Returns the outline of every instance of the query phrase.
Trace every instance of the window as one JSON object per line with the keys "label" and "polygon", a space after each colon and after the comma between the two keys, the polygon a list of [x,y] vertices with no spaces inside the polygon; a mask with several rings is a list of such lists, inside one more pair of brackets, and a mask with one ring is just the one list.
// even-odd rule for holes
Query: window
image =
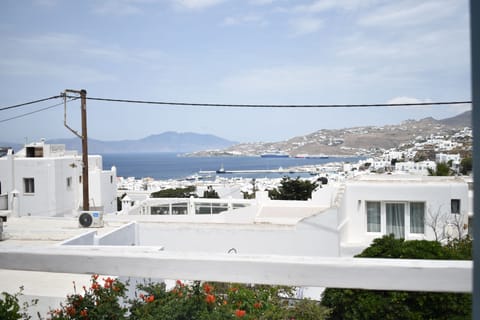
{"label": "window", "polygon": [[71,189],[72,185],[72,177],[67,177],[66,181],[67,189]]}
{"label": "window", "polygon": [[110,179],[110,183],[113,184],[113,177],[111,174]]}
{"label": "window", "polygon": [[367,232],[372,233],[393,234],[397,238],[408,238],[411,234],[416,236],[425,234],[425,210],[426,206],[425,202],[409,202],[405,201],[399,202],[375,201],[366,201]]}
{"label": "window", "polygon": [[401,238],[405,238],[405,203],[386,203],[385,210],[386,208],[386,230],[387,234],[393,234],[397,239]]}
{"label": "window", "polygon": [[170,213],[170,208],[169,204],[164,204],[166,205],[159,205],[150,207],[150,209],[151,215],[169,215]]}
{"label": "window", "polygon": [[28,193],[33,194],[35,192],[34,179],[35,178],[25,178],[23,179],[24,183],[24,193]]}
{"label": "window", "polygon": [[410,204],[410,233],[418,233],[423,234],[424,232],[425,218],[425,206],[423,202],[413,202],[411,203]]}
{"label": "window", "polygon": [[451,199],[451,213],[454,214],[460,214],[460,199]]}
{"label": "window", "polygon": [[367,232],[381,232],[381,209],[380,202],[366,202],[367,212]]}
{"label": "window", "polygon": [[182,202],[180,203],[176,203],[172,204],[172,215],[184,215],[188,214],[188,203],[186,202]]}

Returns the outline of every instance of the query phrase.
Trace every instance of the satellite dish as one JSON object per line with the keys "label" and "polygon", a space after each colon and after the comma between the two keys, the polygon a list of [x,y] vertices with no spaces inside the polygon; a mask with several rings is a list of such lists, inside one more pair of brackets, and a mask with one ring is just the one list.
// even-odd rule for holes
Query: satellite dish
{"label": "satellite dish", "polygon": [[86,228],[91,226],[93,222],[93,219],[91,214],[84,212],[79,217],[79,223],[81,226]]}

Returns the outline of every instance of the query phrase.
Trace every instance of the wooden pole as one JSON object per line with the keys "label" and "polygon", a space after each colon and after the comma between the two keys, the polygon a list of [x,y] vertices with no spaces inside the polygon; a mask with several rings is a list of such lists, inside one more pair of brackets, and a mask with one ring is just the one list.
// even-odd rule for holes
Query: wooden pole
{"label": "wooden pole", "polygon": [[89,206],[89,179],[88,172],[89,174],[88,161],[88,145],[87,122],[86,102],[86,98],[87,92],[83,88],[80,92],[81,100],[81,109],[82,131],[81,137],[82,141],[82,159],[83,165],[82,170],[83,192],[83,211],[89,211],[90,207]]}

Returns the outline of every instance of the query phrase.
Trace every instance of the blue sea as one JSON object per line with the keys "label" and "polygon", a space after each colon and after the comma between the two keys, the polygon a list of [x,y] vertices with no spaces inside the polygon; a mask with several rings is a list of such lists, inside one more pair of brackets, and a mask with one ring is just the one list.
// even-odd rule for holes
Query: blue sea
{"label": "blue sea", "polygon": [[[197,174],[201,171],[216,171],[222,167],[226,170],[272,170],[281,167],[285,169],[290,167],[317,164],[322,164],[330,162],[356,162],[361,158],[355,158],[331,157],[327,159],[276,158],[246,157],[186,157],[180,156],[174,153],[129,153],[127,154],[103,154],[103,167],[110,170],[111,166],[116,166],[118,176],[140,178],[151,177],[157,180],[178,179],[182,179],[192,175]],[[268,173],[243,173],[241,174],[222,174],[222,176],[229,177],[261,178],[265,177],[272,178],[282,177],[289,174],[291,177],[302,176],[302,174]]]}

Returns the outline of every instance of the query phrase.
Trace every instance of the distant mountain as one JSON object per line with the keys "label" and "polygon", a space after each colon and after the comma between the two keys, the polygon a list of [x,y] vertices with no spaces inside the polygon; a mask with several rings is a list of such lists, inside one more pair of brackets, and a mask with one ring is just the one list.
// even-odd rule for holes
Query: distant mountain
{"label": "distant mountain", "polygon": [[471,127],[472,125],[472,114],[471,110],[465,112],[453,117],[440,120],[438,122],[451,127]]}
{"label": "distant mountain", "polygon": [[[227,140],[213,135],[207,134],[168,132],[149,136],[142,139],[136,140],[102,141],[101,140],[89,139],[88,149],[90,154],[97,153],[120,153],[141,152],[145,153],[162,152],[193,152],[202,150],[223,149],[236,144],[237,142]],[[47,143],[54,144],[65,144],[67,149],[81,151],[81,140],[77,138],[70,139],[52,139],[47,141]]]}
{"label": "distant mountain", "polygon": [[[142,152],[146,153],[157,152],[168,152],[189,153],[206,156],[213,155],[259,155],[266,152],[279,151],[293,155],[309,154],[314,155],[324,154],[331,155],[344,155],[361,154],[376,148],[388,149],[396,147],[403,143],[407,143],[419,137],[426,137],[432,134],[451,134],[458,128],[471,127],[472,117],[471,111],[467,111],[454,117],[438,120],[430,117],[419,120],[408,120],[396,125],[388,125],[381,127],[370,126],[330,130],[322,129],[304,136],[294,137],[285,141],[276,142],[244,143],[240,144],[212,135],[207,134],[168,132],[149,136],[138,140],[105,141],[89,139],[89,154]],[[77,138],[69,139],[53,139],[46,142],[53,144],[65,144],[67,149],[81,151],[81,141]],[[20,144],[0,142],[0,147],[12,147],[16,150],[22,148]]]}
{"label": "distant mountain", "polygon": [[471,112],[467,111],[454,117],[438,120],[430,117],[419,120],[407,120],[397,125],[371,126],[326,130],[322,129],[303,136],[294,137],[285,141],[254,143],[242,143],[218,152],[207,152],[195,153],[202,156],[227,154],[236,155],[259,155],[273,150],[288,154],[291,156],[306,155],[369,155],[374,154],[384,149],[395,148],[403,144],[407,144],[415,140],[421,140],[433,135],[451,135],[465,127],[471,127]]}

